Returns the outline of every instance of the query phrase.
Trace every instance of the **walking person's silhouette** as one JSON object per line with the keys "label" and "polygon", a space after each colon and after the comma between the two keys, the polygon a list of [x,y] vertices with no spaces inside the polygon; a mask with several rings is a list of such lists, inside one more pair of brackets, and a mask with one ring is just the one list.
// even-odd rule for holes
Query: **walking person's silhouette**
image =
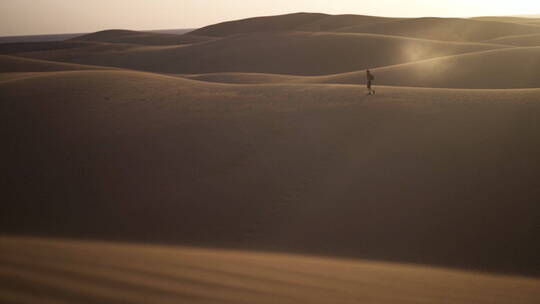
{"label": "walking person's silhouette", "polygon": [[369,71],[371,70],[367,70],[366,73],[367,86],[368,90],[368,95],[374,95],[376,90],[372,89],[372,82],[373,82],[375,78],[371,72]]}

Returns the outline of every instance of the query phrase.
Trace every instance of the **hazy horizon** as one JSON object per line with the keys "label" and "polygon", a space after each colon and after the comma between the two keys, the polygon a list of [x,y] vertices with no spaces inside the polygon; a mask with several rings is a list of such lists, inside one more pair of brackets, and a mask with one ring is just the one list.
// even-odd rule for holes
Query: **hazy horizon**
{"label": "hazy horizon", "polygon": [[337,14],[351,14],[396,17],[456,17],[530,15],[540,12],[540,3],[532,0],[518,0],[506,3],[496,3],[486,0],[448,0],[440,1],[412,0],[403,5],[403,1],[395,0],[366,1],[348,0],[327,1],[323,0],[285,0],[244,2],[239,0],[178,0],[158,0],[154,1],[142,0],[99,0],[83,3],[64,0],[37,1],[27,0],[5,0],[0,3],[0,36],[38,35],[93,32],[108,29],[158,30],[165,29],[199,28],[208,25],[226,21],[252,17],[302,12]]}

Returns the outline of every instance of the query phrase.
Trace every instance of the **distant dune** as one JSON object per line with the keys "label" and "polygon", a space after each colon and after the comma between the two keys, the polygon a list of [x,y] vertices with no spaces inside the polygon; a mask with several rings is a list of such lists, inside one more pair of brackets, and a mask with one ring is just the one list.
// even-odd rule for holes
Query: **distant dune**
{"label": "distant dune", "polygon": [[503,36],[540,33],[540,26],[528,25],[505,22],[487,21],[481,21],[468,19],[448,18],[418,18],[416,19],[404,19],[382,24],[377,24],[353,26],[340,29],[341,32],[367,33],[402,36],[447,41],[461,41],[478,42]]}
{"label": "distant dune", "polygon": [[532,46],[540,46],[540,34],[527,34],[529,35],[524,35],[506,36],[490,40],[484,41],[487,43],[502,44],[506,45],[519,46],[527,47]]}
{"label": "distant dune", "polygon": [[0,73],[13,72],[42,72],[57,71],[80,70],[84,70],[107,69],[106,67],[94,66],[56,62],[26,58],[11,56],[4,55],[0,55]]}
{"label": "distant dune", "polygon": [[526,24],[532,25],[539,26],[540,26],[540,21],[531,21]]}
{"label": "distant dune", "polygon": [[455,54],[503,48],[506,46],[488,44],[445,42],[400,37],[364,34],[292,32],[275,32],[238,35],[204,43],[189,46],[156,48],[129,48],[119,49],[113,44],[97,47],[93,45],[85,48],[53,51],[18,53],[22,56],[51,60],[97,65],[110,66],[165,73],[250,72],[307,75],[318,75],[340,73],[390,65]]}
{"label": "distant dune", "polygon": [[320,31],[381,34],[402,36],[427,39],[449,41],[476,42],[496,38],[501,36],[518,35],[540,33],[540,27],[533,24],[523,24],[514,22],[518,20],[526,20],[533,23],[535,19],[515,18],[505,18],[493,17],[482,19],[477,18],[471,19],[449,18],[389,18],[355,15],[333,15],[302,13],[284,15],[253,18],[221,23],[196,30],[191,34],[221,37],[255,32],[276,31]]}
{"label": "distant dune", "polygon": [[302,83],[311,81],[318,78],[288,75],[261,73],[236,73],[219,73],[197,74],[184,74],[172,75],[184,78],[209,82],[240,84],[274,84],[293,83],[297,82]]}
{"label": "distant dune", "polygon": [[196,35],[189,33],[181,35],[153,32],[146,32],[122,30],[106,30],[73,38],[72,41],[89,41],[98,42],[121,43],[149,45],[169,45],[190,44],[213,40],[214,38]]}
{"label": "distant dune", "polygon": [[[376,78],[375,85],[387,85],[417,87],[446,88],[493,89],[524,88],[540,88],[540,69],[532,68],[537,66],[540,61],[540,48],[536,47],[511,48],[477,52],[443,57],[372,69]],[[184,75],[183,77],[192,79],[212,82],[248,84],[253,83],[324,83],[353,84],[360,85],[365,83],[365,70],[353,72],[311,77],[271,74],[231,73],[217,73]]]}
{"label": "distant dune", "polygon": [[19,43],[38,42],[42,42],[61,41],[73,38],[84,34],[80,33],[74,33],[72,34],[61,34],[39,35],[35,35],[13,36],[0,36],[0,43]]}
{"label": "distant dune", "polygon": [[[451,56],[394,66],[385,67],[373,70],[380,84],[420,87],[459,88],[488,89],[493,88],[540,88],[540,69],[534,67],[539,67],[540,57],[540,47],[532,47],[530,48],[512,48]],[[360,72],[316,78],[314,82],[349,83],[357,83],[365,81],[365,72]]]}
{"label": "distant dune", "polygon": [[483,21],[489,21],[506,22],[510,22],[524,24],[532,24],[540,22],[540,18],[536,17],[534,17],[536,18],[523,16],[524,17],[503,16],[487,16],[483,17],[477,17],[471,18],[471,19]]}
{"label": "distant dune", "polygon": [[392,264],[359,260],[345,260],[305,256],[203,249],[180,247],[148,246],[114,243],[2,237],[0,243],[0,301],[7,303],[214,303],[260,304],[265,303],[329,303],[365,303],[398,304],[402,303],[501,304],[530,304],[540,301],[539,279],[492,275],[420,266]]}
{"label": "distant dune", "polygon": [[191,34],[198,35],[207,36],[222,37],[240,34],[259,32],[276,31],[292,31],[303,25],[319,21],[329,16],[330,15],[315,13],[295,13],[289,14],[275,16],[257,17],[220,23],[204,27],[191,32]]}
{"label": "distant dune", "polygon": [[1,82],[3,119],[6,163],[2,172],[11,179],[3,194],[0,230],[6,233],[57,235],[158,242],[346,256],[538,275],[536,224],[540,198],[538,181],[540,140],[537,136],[540,90],[459,90],[377,87],[377,96],[366,96],[365,88],[358,85],[298,84],[241,85],[218,84],[134,71],[72,71],[35,74],[31,77]]}
{"label": "distant dune", "polygon": [[392,18],[371,16],[357,15],[329,15],[325,17],[317,20],[313,22],[304,24],[293,29],[299,31],[329,32],[337,30],[341,28],[352,26],[356,26],[374,24],[381,24],[398,20],[402,20],[404,18]]}
{"label": "distant dune", "polygon": [[[0,37],[0,43],[20,43],[39,42],[43,42],[62,41],[67,40],[78,37],[88,34],[89,33],[74,33],[72,34],[53,34],[37,35],[15,36],[4,36]],[[193,31],[193,29],[166,29],[162,30],[151,30],[146,32],[182,35]]]}
{"label": "distant dune", "polygon": [[86,47],[94,44],[90,42],[76,41],[46,41],[44,42],[30,42],[8,43],[0,43],[0,54],[8,55],[12,55],[18,53],[30,52],[41,51],[52,51],[50,50],[58,51],[73,48],[73,49]]}
{"label": "distant dune", "polygon": [[186,34],[191,32],[196,29],[187,28],[189,29],[172,29],[154,30],[147,31],[150,32],[163,33],[168,34],[172,34],[181,35]]}

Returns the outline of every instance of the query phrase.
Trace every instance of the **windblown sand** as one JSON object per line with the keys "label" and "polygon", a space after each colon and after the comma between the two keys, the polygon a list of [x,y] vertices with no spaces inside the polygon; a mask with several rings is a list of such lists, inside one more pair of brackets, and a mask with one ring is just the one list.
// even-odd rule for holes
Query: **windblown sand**
{"label": "windblown sand", "polygon": [[532,304],[540,301],[540,279],[493,275],[420,266],[394,264],[357,260],[345,260],[307,256],[201,249],[182,247],[166,247],[94,242],[27,238],[4,238],[0,239],[0,300],[4,303],[244,303],[389,303],[423,303]]}

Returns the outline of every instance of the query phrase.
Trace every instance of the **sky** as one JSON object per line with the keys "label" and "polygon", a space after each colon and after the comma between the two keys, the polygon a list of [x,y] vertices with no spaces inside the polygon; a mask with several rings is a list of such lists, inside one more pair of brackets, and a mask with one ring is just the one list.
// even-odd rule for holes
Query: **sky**
{"label": "sky", "polygon": [[357,14],[396,17],[422,17],[426,16],[447,17],[459,17],[540,14],[540,0],[511,0],[507,1],[495,0],[0,0],[0,36],[91,32],[107,29],[126,29],[139,30],[195,28],[220,22],[250,17],[272,15],[297,12],[317,12],[333,14]]}

